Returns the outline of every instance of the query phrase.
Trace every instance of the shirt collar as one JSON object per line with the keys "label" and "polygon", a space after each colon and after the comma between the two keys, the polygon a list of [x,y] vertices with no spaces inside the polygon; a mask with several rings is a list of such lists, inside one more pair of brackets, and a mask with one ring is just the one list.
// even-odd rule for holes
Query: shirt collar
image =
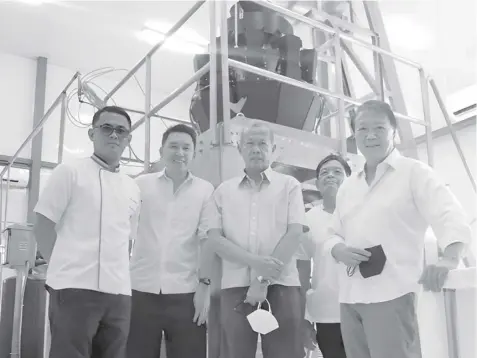
{"label": "shirt collar", "polygon": [[[172,180],[171,179],[166,173],[166,170],[164,169],[159,172],[158,171],[157,177],[160,178],[164,178],[168,180]],[[193,179],[194,177],[190,171],[188,171],[187,176],[184,182],[187,182]]]}
{"label": "shirt collar", "polygon": [[119,171],[120,166],[119,164],[115,167],[114,168],[108,164],[103,160],[95,154],[94,153],[91,157],[91,158],[93,161],[104,169],[109,171],[112,172],[118,173]]}
{"label": "shirt collar", "polygon": [[[398,161],[402,156],[398,150],[399,149],[394,148],[391,152],[378,166],[384,164],[395,169],[396,169]],[[365,164],[358,174],[358,176],[362,176],[365,172],[366,164]]]}
{"label": "shirt collar", "polygon": [[[271,177],[273,176],[273,170],[269,167],[261,173],[262,181],[262,183],[268,183],[268,185],[271,181]],[[245,168],[244,170],[244,176],[241,181],[240,180],[239,186],[242,186],[246,184],[247,183],[253,182],[253,181],[245,171]]]}

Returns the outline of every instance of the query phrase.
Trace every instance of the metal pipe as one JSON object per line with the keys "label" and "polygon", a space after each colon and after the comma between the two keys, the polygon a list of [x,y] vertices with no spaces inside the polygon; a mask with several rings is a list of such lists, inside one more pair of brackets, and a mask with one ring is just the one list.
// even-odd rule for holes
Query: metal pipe
{"label": "metal pipe", "polygon": [[[150,114],[150,117],[153,117],[173,122],[183,124],[190,125],[193,124],[189,121],[179,119],[175,118],[168,117],[155,114]],[[128,108],[124,107],[120,107],[123,109],[128,112],[145,115],[145,113],[144,111],[133,109]]]}
{"label": "metal pipe", "polygon": [[[343,74],[341,41],[338,33],[334,38],[335,62],[335,84],[336,90],[340,95],[344,97],[343,80]],[[344,102],[343,98],[339,98],[338,101],[338,132],[340,143],[340,150],[342,155],[346,156],[347,154],[346,127],[345,118]]]}
{"label": "metal pipe", "polygon": [[379,94],[380,90],[378,84],[377,86],[376,81],[367,70],[366,67],[353,50],[343,41],[341,41],[341,45],[343,49],[347,54],[356,67],[368,84],[373,91],[377,94]]}
{"label": "metal pipe", "polygon": [[[194,83],[207,72],[208,72],[210,67],[210,63],[208,63],[200,69],[188,80],[175,90],[168,96],[162,101],[147,113],[151,116],[156,113],[163,108],[183,92]],[[131,127],[131,132],[138,128],[145,120],[144,116],[132,125],[132,129]]]}
{"label": "metal pipe", "polygon": [[132,77],[145,62],[147,57],[151,57],[165,42],[171,36],[190,19],[190,17],[206,2],[203,0],[195,3],[181,19],[165,34],[163,39],[156,44],[144,57],[140,60],[110,92],[105,96],[104,101],[106,103],[122,86],[125,83]]}
{"label": "metal pipe", "polygon": [[[353,104],[358,106],[362,104],[362,102],[343,95],[335,93],[325,89],[303,82],[284,76],[280,75],[270,71],[266,70],[253,66],[231,59],[229,59],[229,65],[235,68],[250,72],[255,74],[297,87],[316,93],[331,97],[338,99],[343,99],[345,102]],[[427,124],[423,121],[400,113],[394,112],[396,117],[397,118],[421,125],[426,126]]]}
{"label": "metal pipe", "polygon": [[56,108],[62,99],[63,94],[67,91],[70,86],[76,79],[79,76],[79,72],[77,72],[68,83],[63,90],[50,107],[39,122],[38,124],[24,141],[19,148],[12,157],[10,163],[4,168],[0,174],[0,180],[3,179],[4,175],[8,169],[18,157],[20,153],[31,140],[34,137],[41,131],[45,123],[51,114]]}
{"label": "metal pipe", "polygon": [[[356,25],[353,21],[349,22],[312,7],[306,14],[302,15],[306,17],[311,17],[318,21],[328,21],[335,27],[347,30],[352,32],[358,34],[365,36],[375,36],[375,32],[369,29],[364,28]],[[298,20],[294,22],[291,24],[294,26],[300,23],[300,20]]]}
{"label": "metal pipe", "polygon": [[65,129],[66,119],[67,101],[67,97],[66,93],[62,93],[61,107],[60,124],[59,134],[58,155],[58,163],[62,163],[63,160],[64,146]]}
{"label": "metal pipe", "polygon": [[217,19],[216,2],[211,0],[209,4],[210,16],[210,31],[209,64],[210,62],[209,81],[210,89],[209,96],[209,127],[211,131],[212,140],[218,142],[219,140],[217,137],[217,86],[218,88],[217,79],[217,38],[216,34],[217,30],[216,17]]}
{"label": "metal pipe", "polygon": [[8,168],[7,173],[7,184],[5,200],[5,205],[4,216],[1,227],[1,231],[0,232],[2,232],[7,228],[8,216],[7,218],[8,210],[9,197],[10,187],[11,167],[11,164],[6,167]]}
{"label": "metal pipe", "polygon": [[221,41],[220,39],[221,49],[220,53],[221,61],[222,95],[223,109],[223,126],[224,134],[223,138],[225,143],[230,143],[230,124],[229,126],[230,118],[230,99],[229,76],[228,40],[227,17],[227,1],[220,1],[220,14],[221,24],[220,29]]}
{"label": "metal pipe", "polygon": [[[382,55],[378,53],[374,52],[375,66],[375,72],[376,76],[375,80],[377,81],[378,85],[378,90],[377,94],[381,97],[380,98],[381,101],[385,101],[385,90],[383,74],[383,68]],[[380,47],[380,38],[378,34],[377,36],[373,37],[372,40],[377,47]],[[419,68],[420,71],[423,68]]]}
{"label": "metal pipe", "polygon": [[425,127],[426,135],[426,144],[428,161],[428,165],[432,167],[434,166],[433,140],[432,129],[432,123],[430,109],[429,92],[428,87],[428,83],[425,75],[424,70],[420,69],[419,72],[420,79],[421,93],[422,102],[424,119],[428,125]]}
{"label": "metal pipe", "polygon": [[12,330],[12,344],[10,357],[14,358],[21,358],[21,348],[22,326],[23,311],[24,297],[25,291],[29,268],[28,262],[24,267],[20,267],[16,268],[17,272],[16,281],[15,291],[14,312]]}
{"label": "metal pipe", "polygon": [[144,114],[145,122],[145,136],[144,169],[145,173],[149,172],[150,160],[150,154],[151,134],[151,130],[150,117],[149,112],[151,108],[151,88],[152,70],[151,57],[149,54],[146,58],[145,96],[145,116]]}
{"label": "metal pipe", "polygon": [[238,3],[236,3],[234,7],[235,23],[234,22],[235,27],[234,28],[235,48],[238,48]]}
{"label": "metal pipe", "polygon": [[[375,93],[371,93],[367,95],[360,98],[359,101],[363,103],[368,100],[373,99],[377,96],[376,95]],[[322,117],[321,120],[322,123],[327,120],[339,114],[339,111],[337,110],[333,112],[328,114],[327,115]],[[352,108],[356,106],[355,104],[351,104],[349,103],[345,105],[345,111],[347,111]]]}
{"label": "metal pipe", "polygon": [[[300,21],[313,27],[321,30],[325,32],[330,34],[334,34],[339,33],[331,27],[309,18],[267,1],[261,0],[249,0],[273,11],[277,12],[283,15]],[[387,56],[416,68],[421,68],[421,65],[417,63],[397,55],[373,45],[347,34],[339,32],[340,39],[346,40]]]}
{"label": "metal pipe", "polygon": [[459,155],[464,166],[468,176],[471,182],[474,191],[477,191],[476,184],[471,171],[466,160],[458,139],[452,124],[449,114],[442,98],[435,82],[433,78],[429,78],[429,82],[430,84],[443,115],[451,134],[453,140],[456,146]]}
{"label": "metal pipe", "polygon": [[457,313],[456,298],[456,290],[444,289],[443,291],[444,297],[444,301],[446,321],[446,326],[448,346],[448,358],[460,358],[457,341],[458,342],[456,322]]}

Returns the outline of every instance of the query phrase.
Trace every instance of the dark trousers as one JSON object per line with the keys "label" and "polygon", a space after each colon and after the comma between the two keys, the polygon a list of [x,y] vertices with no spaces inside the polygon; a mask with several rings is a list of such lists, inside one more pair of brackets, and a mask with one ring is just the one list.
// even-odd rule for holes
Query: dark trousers
{"label": "dark trousers", "polygon": [[421,358],[421,352],[414,293],[410,293],[393,300],[385,302],[365,304],[341,304],[341,329],[347,356],[351,358]]}
{"label": "dark trousers", "polygon": [[323,358],[346,358],[345,350],[343,341],[341,331],[340,323],[316,323],[317,338],[317,342],[320,350],[322,352]]}
{"label": "dark trousers", "polygon": [[67,289],[55,290],[48,288],[50,295],[49,315],[51,334],[50,358],[126,358],[126,346],[130,322],[131,297],[127,296],[103,293],[95,291],[79,289]]}
{"label": "dark trousers", "polygon": [[159,358],[163,333],[165,335],[167,358],[206,358],[207,345],[206,340],[206,325],[198,326],[193,321],[195,310],[193,299],[194,294],[154,294],[141,292],[133,290],[130,333],[127,348],[128,358]]}
{"label": "dark trousers", "polygon": [[[273,285],[268,288],[267,298],[270,303],[273,313],[279,324],[279,329],[261,337],[263,358],[303,358],[302,324],[300,288],[277,285]],[[254,311],[255,307],[245,304],[243,309],[236,309],[245,298],[248,287],[240,287],[221,290],[220,315],[222,326],[221,358],[256,358],[258,334],[253,331],[246,317],[250,313]]]}

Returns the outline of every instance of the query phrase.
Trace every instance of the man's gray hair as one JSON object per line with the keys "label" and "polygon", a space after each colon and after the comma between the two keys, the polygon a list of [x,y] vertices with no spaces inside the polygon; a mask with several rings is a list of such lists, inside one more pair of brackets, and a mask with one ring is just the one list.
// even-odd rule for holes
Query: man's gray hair
{"label": "man's gray hair", "polygon": [[243,129],[240,135],[240,143],[242,143],[245,135],[254,130],[265,130],[269,132],[270,140],[273,145],[274,143],[274,133],[270,126],[263,122],[256,120],[254,120],[251,125]]}

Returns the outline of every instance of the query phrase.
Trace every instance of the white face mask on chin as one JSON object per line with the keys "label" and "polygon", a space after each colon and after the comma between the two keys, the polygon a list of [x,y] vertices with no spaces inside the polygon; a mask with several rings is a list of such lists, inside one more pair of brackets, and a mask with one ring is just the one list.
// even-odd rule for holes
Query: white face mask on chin
{"label": "white face mask on chin", "polygon": [[253,330],[254,331],[260,334],[265,335],[279,328],[279,325],[276,319],[273,315],[271,310],[271,306],[268,300],[264,300],[268,303],[269,311],[261,309],[261,302],[258,306],[257,310],[256,310],[247,316],[247,320],[248,320]]}

